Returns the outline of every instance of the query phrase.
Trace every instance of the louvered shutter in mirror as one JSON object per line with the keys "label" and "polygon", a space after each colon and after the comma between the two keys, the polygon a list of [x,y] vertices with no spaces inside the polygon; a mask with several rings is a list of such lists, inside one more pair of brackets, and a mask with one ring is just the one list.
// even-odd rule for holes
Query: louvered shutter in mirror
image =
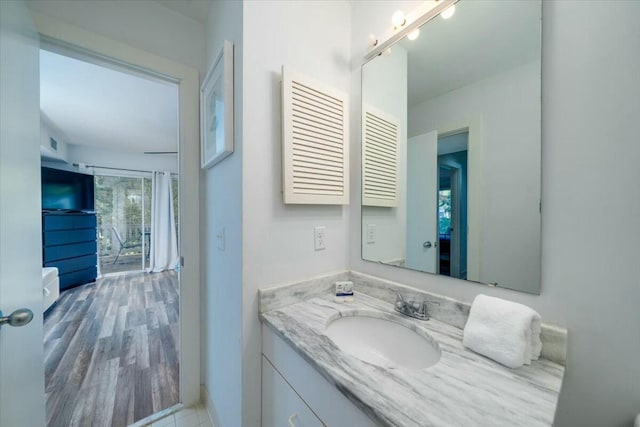
{"label": "louvered shutter in mirror", "polygon": [[363,105],[362,132],[363,147],[362,152],[362,205],[367,206],[394,207],[398,206],[398,147],[400,127],[400,121],[393,116],[368,105]]}

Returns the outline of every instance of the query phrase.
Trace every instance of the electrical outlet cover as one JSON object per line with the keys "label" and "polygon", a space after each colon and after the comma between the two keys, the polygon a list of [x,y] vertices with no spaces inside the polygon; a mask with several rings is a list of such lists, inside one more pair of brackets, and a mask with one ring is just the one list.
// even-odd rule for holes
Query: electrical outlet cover
{"label": "electrical outlet cover", "polygon": [[323,226],[319,226],[314,228],[314,247],[315,251],[324,250],[326,249],[325,231],[326,227]]}
{"label": "electrical outlet cover", "polygon": [[218,250],[223,251],[225,250],[225,227],[221,227],[216,235],[217,247]]}
{"label": "electrical outlet cover", "polygon": [[376,225],[374,224],[367,224],[366,235],[366,240],[367,244],[374,244],[376,240]]}

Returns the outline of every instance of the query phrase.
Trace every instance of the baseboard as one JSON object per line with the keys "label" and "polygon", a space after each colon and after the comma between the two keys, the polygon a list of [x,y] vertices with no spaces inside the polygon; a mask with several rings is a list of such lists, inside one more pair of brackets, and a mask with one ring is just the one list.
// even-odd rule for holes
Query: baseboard
{"label": "baseboard", "polygon": [[217,427],[220,426],[219,420],[207,389],[206,386],[201,384],[200,388],[201,394],[201,401],[205,408],[213,427]]}

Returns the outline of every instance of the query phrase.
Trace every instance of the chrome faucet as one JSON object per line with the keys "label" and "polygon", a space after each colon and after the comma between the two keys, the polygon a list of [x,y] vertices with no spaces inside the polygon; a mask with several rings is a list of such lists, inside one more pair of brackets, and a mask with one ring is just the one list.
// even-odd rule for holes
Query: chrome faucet
{"label": "chrome faucet", "polygon": [[[399,292],[396,295],[395,311],[405,315],[411,317],[421,320],[429,320],[429,316],[427,310],[427,299],[420,302],[412,300],[406,300]],[[433,304],[438,305],[440,304],[434,301],[428,301]]]}

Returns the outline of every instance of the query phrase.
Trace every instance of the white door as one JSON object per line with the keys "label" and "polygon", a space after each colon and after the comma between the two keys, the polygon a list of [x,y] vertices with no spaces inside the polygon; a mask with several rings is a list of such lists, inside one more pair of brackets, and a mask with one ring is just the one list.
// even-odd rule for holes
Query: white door
{"label": "white door", "polygon": [[438,216],[437,212],[438,188],[438,168],[437,131],[432,132],[409,138],[407,148],[407,230],[406,267],[432,273],[438,273]]}
{"label": "white door", "polygon": [[0,307],[5,316],[21,308],[31,309],[34,315],[31,322],[21,327],[5,325],[0,328],[0,426],[41,427],[45,425],[42,305],[43,295],[41,272],[40,157],[39,62],[39,47],[38,36],[24,1],[1,0],[0,5]]}

